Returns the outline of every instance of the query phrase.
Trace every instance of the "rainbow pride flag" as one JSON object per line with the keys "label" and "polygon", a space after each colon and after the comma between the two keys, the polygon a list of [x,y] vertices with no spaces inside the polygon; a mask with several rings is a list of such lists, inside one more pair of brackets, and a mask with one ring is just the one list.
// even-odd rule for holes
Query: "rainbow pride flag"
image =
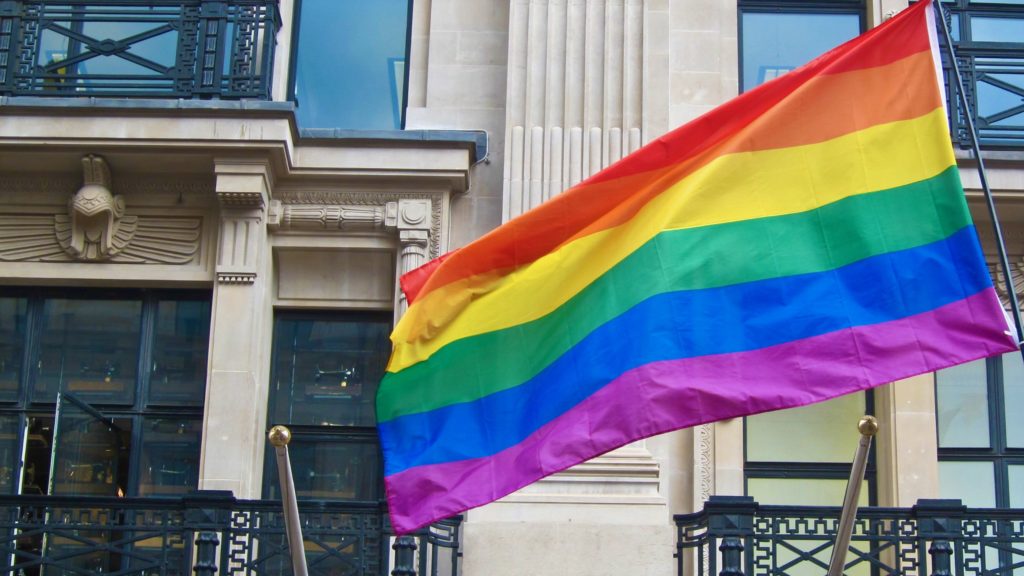
{"label": "rainbow pride flag", "polygon": [[412,304],[392,335],[394,351],[378,393],[377,408],[390,514],[396,530],[407,531],[499,498],[541,478],[641,438],[703,423],[817,402],[960,363],[1017,349],[986,268],[966,204],[948,133],[931,3],[921,2],[877,28],[675,130],[572,189],[403,280]]}

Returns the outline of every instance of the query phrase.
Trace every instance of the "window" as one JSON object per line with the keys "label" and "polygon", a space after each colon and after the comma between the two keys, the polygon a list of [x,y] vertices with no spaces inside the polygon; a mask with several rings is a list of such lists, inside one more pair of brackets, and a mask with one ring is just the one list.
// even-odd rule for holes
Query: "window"
{"label": "window", "polygon": [[298,4],[296,29],[292,60],[292,98],[295,102],[298,125],[304,128],[400,129],[403,123],[411,0],[301,0]]}
{"label": "window", "polygon": [[[761,414],[745,418],[745,463],[746,493],[762,503],[773,504],[838,506],[842,505],[854,455],[860,438],[856,425],[862,415],[870,413],[870,394],[861,393],[843,396],[824,402],[797,408]],[[860,495],[860,505],[875,503],[875,480],[874,453],[872,449]]]}
{"label": "window", "polygon": [[970,507],[1024,507],[1024,423],[1019,416],[1024,406],[1024,365],[1018,352],[997,358],[981,360],[940,371],[936,375],[936,410],[938,441],[940,492],[941,498],[959,498]]}
{"label": "window", "polygon": [[[391,312],[330,312],[317,313],[279,312],[275,319],[268,425],[288,425],[294,435],[289,450],[297,496],[316,499],[379,500],[382,496],[382,466],[376,432],[375,401],[377,386],[383,376],[391,349],[389,337],[392,320]],[[280,487],[273,450],[267,450],[264,479],[264,497],[280,498]]]}
{"label": "window", "polygon": [[6,289],[0,293],[0,492],[31,494],[160,496],[182,494],[197,488],[211,306],[209,292],[186,292]]}
{"label": "window", "polygon": [[[1024,44],[1024,0],[944,0],[943,5],[950,14],[951,33],[967,87],[969,104],[975,111],[975,122],[981,144],[991,146],[1024,146]],[[953,137],[962,145],[969,145],[969,135],[961,118],[953,117]],[[957,102],[956,94],[952,93],[949,100]],[[950,75],[946,83],[953,81]]]}
{"label": "window", "polygon": [[746,91],[796,68],[822,53],[860,34],[864,28],[864,3],[859,0],[828,0],[812,1],[790,0],[740,0],[740,90]]}

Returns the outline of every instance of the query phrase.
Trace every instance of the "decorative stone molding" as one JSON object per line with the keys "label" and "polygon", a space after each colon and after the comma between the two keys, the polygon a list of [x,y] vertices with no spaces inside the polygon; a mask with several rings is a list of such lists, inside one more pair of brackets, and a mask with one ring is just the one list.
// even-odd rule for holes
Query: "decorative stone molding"
{"label": "decorative stone molding", "polygon": [[[714,424],[704,424],[693,428],[693,494],[692,511],[698,511],[703,509],[705,503],[714,492],[715,479],[714,436]],[[710,553],[708,547],[704,547],[702,551],[704,566],[709,565]]]}
{"label": "decorative stone molding", "polygon": [[[55,262],[101,262],[147,264],[187,264],[194,261],[199,251],[202,233],[202,219],[197,217],[154,216],[129,214],[124,197],[111,192],[112,181],[109,168],[101,157],[89,155],[83,158],[84,183],[68,202],[67,212],[50,215],[15,213],[0,214],[0,260],[28,262],[36,261]],[[66,181],[57,179],[37,181],[26,179],[13,187],[11,181],[0,182],[0,188],[5,190],[30,188],[43,189],[53,186],[64,187]]]}
{"label": "decorative stone molding", "polygon": [[263,194],[258,192],[239,192],[235,191],[231,192],[226,192],[218,190],[217,197],[222,207],[259,209],[263,209],[265,205]]}
{"label": "decorative stone molding", "polygon": [[269,165],[262,160],[230,159],[215,161],[215,192],[221,207],[221,216],[218,240],[216,275],[218,284],[254,284],[264,262],[263,258],[266,248],[269,188],[271,179]]}
{"label": "decorative stone molding", "polygon": [[224,272],[217,272],[217,282],[223,284],[252,284],[256,281],[257,273],[250,273],[240,272],[236,273]]}
{"label": "decorative stone molding", "polygon": [[55,215],[55,232],[59,245],[75,259],[83,261],[105,261],[122,251],[131,241],[137,227],[137,216],[125,216],[125,201],[122,195],[114,195],[111,191],[111,174],[106,162],[100,157],[89,155],[82,158],[84,184],[72,197],[68,205],[68,215]]}
{"label": "decorative stone molding", "polygon": [[382,206],[366,206],[350,205],[346,206],[330,205],[286,205],[277,200],[271,200],[268,212],[268,225],[274,230],[313,230],[320,231],[343,230],[358,228],[377,228],[394,227],[395,214],[389,214],[389,207],[392,211],[397,211],[397,203],[392,203]]}
{"label": "decorative stone molding", "polygon": [[[282,191],[275,194],[268,211],[268,223],[273,231],[304,230],[343,231],[353,227],[371,227],[367,220],[346,220],[348,215],[357,215],[359,210],[372,210],[374,214],[373,227],[378,227],[376,218],[379,213],[383,222],[378,226],[384,230],[408,229],[427,230],[427,260],[440,256],[440,243],[443,203],[434,196],[423,194],[380,193],[374,192],[362,193],[302,190],[298,191]],[[293,219],[286,223],[285,213],[308,215],[301,219]],[[324,213],[322,224],[319,214]]]}
{"label": "decorative stone molding", "polygon": [[262,230],[263,224],[261,215],[230,215],[222,218],[219,239],[217,267],[217,279],[219,283],[236,284],[250,284],[255,281],[260,254],[263,249],[265,234]]}
{"label": "decorative stone molding", "polygon": [[710,424],[705,424],[693,428],[694,477],[693,482],[694,491],[693,498],[693,510],[699,510],[703,508],[704,504],[714,492],[714,468],[715,464],[714,457],[714,426]]}
{"label": "decorative stone molding", "polygon": [[[138,215],[133,239],[115,254],[103,261],[113,263],[136,264],[164,264],[181,265],[193,263],[198,256],[202,234],[202,219],[198,217],[161,217]],[[60,235],[68,233],[54,230],[60,226],[54,220],[63,215],[48,216],[44,215],[0,213],[0,261],[23,262],[64,262],[89,261],[77,259],[69,254],[60,240]]]}

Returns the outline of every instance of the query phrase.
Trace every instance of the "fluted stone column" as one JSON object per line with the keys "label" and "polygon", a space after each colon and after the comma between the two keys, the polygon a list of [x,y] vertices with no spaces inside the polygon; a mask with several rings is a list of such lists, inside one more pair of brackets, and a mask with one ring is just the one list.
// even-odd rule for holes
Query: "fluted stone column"
{"label": "fluted stone column", "polygon": [[643,80],[645,40],[644,4],[642,0],[512,0],[510,17],[503,219],[508,220],[536,206],[622,158],[642,145],[643,101]]}
{"label": "fluted stone column", "polygon": [[267,296],[269,261],[266,211],[269,203],[270,183],[269,167],[262,161],[248,162],[234,159],[216,163],[216,192],[221,211],[210,339],[210,365],[206,398],[200,489],[230,490],[239,498],[259,497],[259,484],[256,480],[262,467],[263,441],[262,425],[265,415],[271,307]]}
{"label": "fluted stone column", "polygon": [[[432,209],[431,200],[425,199],[403,199],[398,202],[394,225],[398,232],[399,242],[399,251],[397,261],[398,277],[423,265],[429,260],[429,249],[431,229],[431,219]],[[396,292],[395,319],[396,323],[409,307],[405,296],[399,288]]]}

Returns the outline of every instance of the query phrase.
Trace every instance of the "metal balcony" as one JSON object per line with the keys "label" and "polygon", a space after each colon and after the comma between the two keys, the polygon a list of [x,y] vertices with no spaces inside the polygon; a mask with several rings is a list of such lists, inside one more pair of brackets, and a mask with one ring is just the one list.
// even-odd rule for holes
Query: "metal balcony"
{"label": "metal balcony", "polygon": [[[921,500],[912,509],[864,508],[859,511],[845,568],[845,574],[869,576],[994,576],[1020,574],[1024,567],[1024,509],[968,509],[958,500]],[[761,506],[750,497],[712,497],[700,513],[675,516],[677,535],[676,569],[678,575],[762,576],[798,576],[826,574],[840,514],[839,507]]]}
{"label": "metal balcony", "polygon": [[[235,500],[228,492],[199,492],[181,498],[118,498],[19,496],[0,496],[0,573],[24,575],[89,574],[210,576],[214,574],[256,576],[291,575],[291,565],[280,502]],[[461,517],[441,522],[394,543],[383,506],[371,503],[304,501],[299,506],[309,575],[382,576],[389,574],[417,574],[421,576],[457,576],[459,572]]]}
{"label": "metal balcony", "polygon": [[276,33],[280,25],[277,0],[110,0],[102,1],[64,0],[56,1],[0,0],[0,95],[72,97],[87,96],[204,99],[270,99],[271,74]]}

